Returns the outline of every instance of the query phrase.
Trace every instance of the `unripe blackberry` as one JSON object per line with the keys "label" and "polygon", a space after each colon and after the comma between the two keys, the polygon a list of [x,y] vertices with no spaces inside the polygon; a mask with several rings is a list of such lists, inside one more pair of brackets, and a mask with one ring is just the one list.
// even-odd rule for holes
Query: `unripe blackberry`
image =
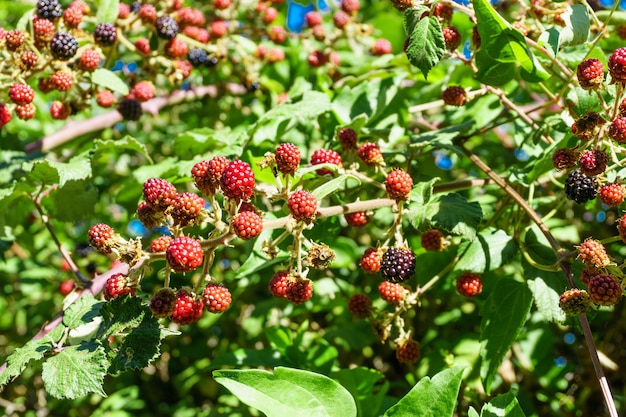
{"label": "unripe blackberry", "polygon": [[366,318],[372,315],[372,301],[367,295],[363,294],[355,294],[351,296],[348,302],[348,309],[352,315],[361,318]]}
{"label": "unripe blackberry", "polygon": [[268,8],[264,10],[262,14],[263,22],[268,25],[275,21],[278,15],[278,12],[276,8],[272,7],[268,7]]}
{"label": "unripe blackberry", "polygon": [[157,16],[157,12],[155,6],[151,4],[141,4],[138,14],[143,24],[152,24],[156,22]]}
{"label": "unripe blackberry", "polygon": [[293,218],[299,221],[303,221],[307,224],[314,220],[317,212],[318,204],[316,198],[309,192],[302,190],[298,190],[291,194],[288,199],[288,207]]}
{"label": "unripe blackberry", "polygon": [[565,183],[565,192],[568,198],[580,204],[586,202],[595,198],[597,194],[598,184],[597,180],[593,177],[587,176],[578,169],[577,169],[569,173]]}
{"label": "unripe blackberry", "polygon": [[94,39],[95,43],[101,46],[108,46],[112,45],[116,42],[117,38],[117,30],[115,26],[109,23],[101,23],[96,26],[94,33]]}
{"label": "unripe blackberry", "polygon": [[296,277],[294,280],[289,280],[286,287],[285,292],[285,298],[293,304],[298,305],[304,303],[312,297],[312,285],[310,280],[305,278]]}
{"label": "unripe blackberry", "polygon": [[140,102],[145,102],[153,98],[155,94],[155,88],[153,84],[149,81],[141,81],[135,84],[131,90],[131,94]]}
{"label": "unripe blackberry", "polygon": [[590,303],[590,297],[587,291],[574,288],[566,291],[560,295],[559,306],[567,315],[576,316],[587,313],[589,311]]}
{"label": "unripe blackberry", "polygon": [[155,178],[150,178],[143,183],[143,193],[145,200],[157,208],[163,210],[172,204],[178,193],[174,185],[165,179]]}
{"label": "unripe blackberry", "polygon": [[281,61],[285,59],[285,53],[282,49],[278,48],[274,48],[270,50],[269,50],[267,54],[267,60],[272,63],[280,62]]}
{"label": "unripe blackberry", "polygon": [[333,16],[333,21],[336,28],[341,29],[345,28],[348,24],[350,21],[350,15],[343,11],[344,10],[338,10]]}
{"label": "unripe blackberry", "polygon": [[618,233],[624,243],[626,243],[626,214],[624,215],[618,219],[617,223],[617,227]]}
{"label": "unripe blackberry", "polygon": [[153,253],[161,252],[165,252],[167,248],[173,239],[171,236],[167,235],[162,235],[152,241],[150,245],[150,252]]}
{"label": "unripe blackberry", "polygon": [[407,290],[403,286],[399,284],[387,281],[383,281],[378,285],[378,290],[380,294],[382,299],[389,303],[393,305],[398,305],[403,301],[406,296]]}
{"label": "unripe blackberry", "polygon": [[382,256],[380,270],[384,279],[394,283],[402,282],[412,277],[415,273],[415,263],[416,261],[414,253],[410,249],[403,247],[389,247]]}
{"label": "unripe blackberry", "polygon": [[216,38],[220,38],[224,36],[228,33],[228,24],[226,21],[222,20],[218,20],[211,22],[210,27],[210,34]]}
{"label": "unripe blackberry", "polygon": [[285,175],[293,175],[298,168],[301,160],[301,155],[300,151],[297,146],[291,143],[284,143],[279,145],[276,149],[275,154],[275,160],[278,171]]}
{"label": "unripe blackberry", "polygon": [[338,139],[344,151],[351,151],[356,149],[356,145],[358,140],[358,136],[355,130],[351,128],[347,127],[339,130],[338,133]]}
{"label": "unripe blackberry", "polygon": [[172,17],[168,16],[162,16],[156,19],[155,26],[157,34],[160,38],[167,40],[174,38],[178,34],[179,28],[177,23]]}
{"label": "unripe blackberry", "polygon": [[104,286],[103,291],[104,296],[107,301],[128,294],[134,297],[137,289],[136,284],[130,282],[128,277],[120,273],[117,274],[115,274],[108,278]]}
{"label": "unripe blackberry", "polygon": [[256,184],[253,172],[249,164],[240,160],[236,160],[229,163],[224,168],[220,180],[220,186],[224,195],[229,198],[236,200],[249,200],[254,193],[254,188]]}
{"label": "unripe blackberry", "polygon": [[35,19],[33,22],[33,31],[37,45],[42,46],[40,45],[48,44],[52,39],[55,33],[55,27],[54,23],[48,20],[44,19]]}
{"label": "unripe blackberry", "polygon": [[165,53],[169,58],[173,58],[175,59],[187,56],[189,52],[189,49],[187,43],[177,37],[175,37],[167,42],[165,46]]}
{"label": "unripe blackberry", "polygon": [[476,296],[482,292],[482,277],[478,274],[471,272],[464,272],[457,278],[456,282],[456,286],[458,293],[467,298],[472,298]]}
{"label": "unripe blackberry", "polygon": [[269,31],[268,35],[269,39],[276,43],[281,44],[285,42],[287,36],[285,28],[282,26],[272,26]]}
{"label": "unripe blackberry", "polygon": [[357,211],[359,212],[348,213],[344,214],[344,218],[349,225],[353,227],[362,227],[368,224],[370,219],[368,214],[364,211]]}
{"label": "unripe blackberry", "polygon": [[203,261],[203,250],[200,243],[196,240],[190,237],[185,236],[181,236],[172,240],[172,241],[166,250],[166,258],[169,265],[173,271],[180,272],[186,272],[191,271],[199,267]]}
{"label": "unripe blackberry", "polygon": [[142,201],[138,204],[137,213],[138,218],[143,225],[149,230],[159,227],[165,223],[165,217],[164,210],[156,207],[152,204],[146,201]]}
{"label": "unripe blackberry", "polygon": [[194,26],[187,26],[183,28],[182,34],[196,40],[201,43],[208,43],[211,36],[208,30]]}
{"label": "unripe blackberry", "polygon": [[57,100],[52,103],[50,107],[50,114],[53,119],[58,120],[64,120],[68,118],[71,114],[71,110],[70,106],[62,102]]}
{"label": "unripe blackberry", "polygon": [[141,38],[137,40],[136,40],[134,44],[134,45],[137,49],[137,51],[141,53],[146,55],[150,53],[151,50],[149,40],[145,38]]}
{"label": "unripe blackberry", "polygon": [[396,357],[400,363],[415,363],[420,357],[420,347],[419,343],[411,339],[403,342],[398,345],[396,349]]}
{"label": "unripe blackberry", "polygon": [[397,167],[388,174],[385,183],[385,187],[390,198],[397,200],[407,200],[413,187],[413,181],[410,175],[405,171]]}
{"label": "unripe blackberry", "polygon": [[614,183],[610,183],[602,186],[598,193],[599,198],[601,202],[608,206],[618,206],[622,204],[624,200],[625,196],[625,190],[623,184]]}
{"label": "unripe blackberry", "polygon": [[171,314],[170,319],[171,321],[181,325],[186,325],[198,321],[201,317],[203,313],[203,304],[201,299],[198,299],[194,293],[188,289],[182,288],[176,293],[176,303],[174,309]]}
{"label": "unripe blackberry", "polygon": [[[326,32],[324,26],[320,24],[312,27],[312,34],[315,39],[321,42],[325,40],[326,36]],[[334,65],[338,65],[338,58],[336,59],[334,58],[338,55],[335,53],[331,53],[331,61]]]}
{"label": "unripe blackberry", "polygon": [[9,109],[5,104],[0,102],[0,129],[11,121],[12,117],[11,111]]}
{"label": "unripe blackberry", "polygon": [[118,19],[125,19],[129,16],[131,12],[131,8],[128,4],[120,2],[118,8]]}
{"label": "unripe blackberry", "polygon": [[611,125],[610,125],[608,134],[610,138],[620,144],[626,144],[626,117],[619,117],[612,121]]}
{"label": "unripe blackberry", "polygon": [[442,94],[442,99],[445,104],[455,106],[462,106],[466,103],[468,98],[466,90],[461,87],[457,86],[450,86],[445,89]]}
{"label": "unripe blackberry", "polygon": [[554,153],[552,157],[552,163],[554,168],[558,170],[570,169],[574,167],[579,157],[579,152],[569,148],[558,148]]}
{"label": "unripe blackberry", "polygon": [[101,253],[106,254],[111,253],[113,248],[115,248],[120,242],[120,238],[113,228],[106,224],[100,223],[91,227],[88,232],[88,240],[91,246]]}
{"label": "unripe blackberry", "polygon": [[214,195],[220,184],[220,180],[225,167],[230,162],[225,156],[217,156],[209,160],[201,161],[195,164],[191,171],[194,182],[197,188],[206,195]]}
{"label": "unripe blackberry", "polygon": [[366,165],[371,166],[384,165],[384,158],[381,150],[379,146],[375,143],[369,142],[365,142],[359,147],[357,152],[359,157]]}
{"label": "unripe blackberry", "polygon": [[268,284],[268,288],[272,296],[279,298],[285,298],[287,284],[291,278],[291,275],[288,271],[282,270],[275,273],[271,279]]}
{"label": "unripe blackberry", "polygon": [[431,229],[423,233],[421,237],[421,244],[424,249],[428,251],[442,251],[447,248],[448,244],[444,236],[439,230],[435,229]]}
{"label": "unripe blackberry", "polygon": [[28,104],[32,102],[34,98],[34,91],[29,85],[25,84],[13,84],[9,90],[9,97],[14,104],[21,105]]}
{"label": "unripe blackberry", "polygon": [[83,17],[83,13],[81,9],[76,7],[68,7],[63,13],[63,20],[65,24],[68,28],[77,28],[82,21]]}
{"label": "unripe blackberry", "polygon": [[89,71],[93,71],[100,66],[101,58],[98,52],[92,49],[86,49],[82,54],[79,60],[79,66],[82,70]]}
{"label": "unripe blackberry", "polygon": [[[342,162],[342,158],[336,151],[328,149],[317,149],[311,156],[310,161],[311,165],[328,164],[336,165],[341,166]],[[333,171],[327,168],[322,168],[315,171],[319,175],[333,175]]]}
{"label": "unripe blackberry", "polygon": [[263,226],[262,218],[254,211],[244,211],[237,214],[232,221],[234,232],[238,237],[245,240],[249,240],[255,238],[262,232]]}
{"label": "unripe blackberry", "polygon": [[117,108],[118,112],[122,115],[123,119],[127,121],[136,121],[140,118],[143,113],[143,108],[142,110],[141,103],[137,99],[125,97],[120,102]]}
{"label": "unripe blackberry", "polygon": [[626,47],[622,47],[615,50],[609,58],[608,63],[608,68],[611,75],[612,81],[610,82],[614,83],[618,82],[622,83],[626,82]]}
{"label": "unripe blackberry", "polygon": [[103,90],[99,91],[96,97],[96,101],[98,105],[104,108],[107,108],[112,106],[115,102],[115,98],[112,92],[108,90]]}
{"label": "unripe blackberry", "polygon": [[341,4],[340,5],[342,10],[349,14],[355,14],[360,8],[360,1],[358,0],[341,0]]}
{"label": "unripe blackberry", "polygon": [[436,4],[435,5],[433,9],[433,15],[437,17],[443,21],[444,22],[450,22],[451,19],[453,14],[454,9],[451,7],[441,2]]}
{"label": "unripe blackberry", "polygon": [[323,51],[316,50],[314,51],[313,51],[309,54],[307,59],[310,66],[315,68],[318,67],[325,65],[327,60],[325,55]]}
{"label": "unripe blackberry", "polygon": [[442,33],[444,38],[446,49],[450,50],[450,51],[454,50],[460,46],[461,42],[461,35],[459,31],[456,27],[452,26],[447,26],[442,28]]}
{"label": "unripe blackberry", "polygon": [[203,303],[209,312],[217,314],[225,311],[230,305],[232,301],[232,297],[230,291],[225,286],[217,284],[208,283],[203,292]]}
{"label": "unripe blackberry", "polygon": [[589,90],[601,86],[604,80],[604,67],[601,61],[595,58],[589,58],[580,63],[577,68],[577,78],[582,89]]}
{"label": "unripe blackberry", "polygon": [[62,7],[58,1],[59,0],[38,0],[36,6],[36,12],[38,17],[42,19],[46,19],[51,21],[56,19],[62,16],[63,12]]}
{"label": "unripe blackberry", "polygon": [[15,29],[8,31],[5,38],[5,42],[6,48],[10,51],[16,51],[23,45],[25,41],[25,35],[21,30]]}
{"label": "unripe blackberry", "polygon": [[588,176],[596,176],[602,174],[606,169],[609,158],[606,152],[597,148],[596,150],[588,150],[582,153],[580,157],[578,162],[580,167],[580,171]]}
{"label": "unripe blackberry", "polygon": [[72,76],[68,73],[61,71],[57,71],[50,77],[50,81],[54,88],[59,91],[67,91],[72,88],[73,82]]}
{"label": "unripe blackberry", "polygon": [[206,22],[204,15],[201,10],[189,7],[185,7],[177,11],[177,18],[181,25],[182,26],[188,26],[186,25],[195,26],[204,26]]}
{"label": "unripe blackberry", "polygon": [[32,103],[28,103],[28,104],[17,105],[15,109],[16,114],[19,119],[24,120],[29,120],[34,118],[36,113],[36,109],[34,105]]}
{"label": "unripe blackberry", "polygon": [[169,317],[175,309],[177,301],[177,295],[175,291],[169,287],[165,287],[158,290],[151,299],[149,303],[149,307],[152,312],[153,316],[158,318]]}
{"label": "unripe blackberry", "polygon": [[31,69],[36,66],[38,61],[38,57],[37,54],[32,51],[26,51],[20,55],[20,62],[23,69],[27,70]]}
{"label": "unripe blackberry", "polygon": [[191,225],[196,224],[201,220],[204,209],[205,202],[204,199],[196,194],[188,192],[178,193],[172,202],[172,209],[171,214],[175,224],[184,227]]}
{"label": "unripe blackberry", "polygon": [[382,38],[376,40],[370,49],[370,52],[375,56],[380,56],[388,54],[391,54],[393,50],[391,42],[389,40]]}
{"label": "unripe blackberry", "polygon": [[310,11],[305,14],[305,21],[308,27],[311,28],[315,26],[320,25],[323,23],[323,19],[320,13],[316,11]]}
{"label": "unripe blackberry", "polygon": [[75,38],[71,35],[67,33],[63,32],[56,32],[50,41],[50,50],[52,55],[55,59],[67,61],[75,55],[78,48],[78,43]]}
{"label": "unripe blackberry", "polygon": [[611,260],[606,252],[604,245],[600,241],[590,238],[588,238],[580,245],[576,247],[578,252],[578,258],[584,265],[598,269],[605,267],[611,264]]}
{"label": "unripe blackberry", "polygon": [[622,289],[619,280],[611,274],[599,274],[591,279],[588,286],[590,299],[596,304],[604,306],[608,306],[616,304],[621,299],[622,293]]}
{"label": "unripe blackberry", "polygon": [[379,272],[381,267],[381,262],[382,258],[380,250],[377,248],[368,248],[363,255],[359,261],[359,265],[363,271],[367,274],[373,274]]}

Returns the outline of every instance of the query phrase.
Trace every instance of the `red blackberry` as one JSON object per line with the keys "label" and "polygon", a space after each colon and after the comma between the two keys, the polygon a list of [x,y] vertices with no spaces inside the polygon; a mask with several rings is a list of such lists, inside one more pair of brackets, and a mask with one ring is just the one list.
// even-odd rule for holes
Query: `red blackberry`
{"label": "red blackberry", "polygon": [[135,121],[139,119],[143,113],[143,108],[142,110],[141,104],[138,100],[133,98],[125,97],[120,102],[117,108],[118,112],[122,115],[123,119],[127,121]]}
{"label": "red blackberry", "polygon": [[578,258],[584,265],[598,269],[605,267],[611,264],[611,262],[603,244],[599,241],[588,237],[581,245],[577,246]]}
{"label": "red blackberry", "polygon": [[281,61],[285,59],[285,53],[282,49],[278,48],[274,48],[270,50],[269,50],[267,54],[267,60],[272,63],[280,62]]}
{"label": "red blackberry", "polygon": [[162,16],[157,18],[155,23],[155,27],[157,35],[161,38],[167,40],[174,38],[178,34],[179,28],[177,23],[172,17],[168,16]]}
{"label": "red blackberry", "polygon": [[155,94],[155,87],[151,82],[147,81],[141,81],[136,84],[132,87],[131,93],[138,101],[143,102],[147,101],[153,98]]}
{"label": "red blackberry", "polygon": [[423,233],[421,237],[421,244],[424,249],[428,251],[442,251],[446,249],[447,245],[446,239],[440,231],[436,229],[432,229]]}
{"label": "red blackberry", "polygon": [[171,236],[167,235],[162,235],[152,241],[150,245],[150,253],[164,252],[168,249],[167,248],[172,241],[173,239]]}
{"label": "red blackberry", "polygon": [[180,325],[186,325],[198,321],[201,317],[203,313],[203,305],[202,300],[198,299],[194,293],[188,289],[184,288],[178,291],[176,295],[176,301],[175,306],[171,314],[170,319],[171,321]]}
{"label": "red blackberry", "polygon": [[392,45],[390,41],[381,37],[380,39],[377,39],[371,47],[370,50],[371,54],[376,56],[380,56],[392,53]]}
{"label": "red blackberry", "polygon": [[10,122],[12,118],[12,115],[10,110],[9,109],[4,103],[0,103],[0,128],[4,126]]}
{"label": "red blackberry", "polygon": [[406,200],[408,199],[413,186],[413,181],[410,175],[405,171],[399,168],[396,168],[389,173],[385,182],[385,187],[390,198],[397,200]]}
{"label": "red blackberry", "polygon": [[384,158],[381,150],[379,146],[375,143],[369,142],[364,142],[358,149],[358,156],[365,164],[369,166],[384,165]]}
{"label": "red blackberry", "polygon": [[589,310],[590,304],[590,297],[587,291],[574,288],[566,291],[560,295],[559,306],[567,315],[577,316],[582,314],[586,314]]}
{"label": "red blackberry", "polygon": [[579,157],[579,153],[573,149],[565,148],[558,148],[554,153],[552,157],[552,163],[554,168],[558,170],[570,169],[574,167]]}
{"label": "red blackberry", "polygon": [[349,226],[356,227],[361,227],[366,226],[369,221],[369,215],[364,211],[357,211],[359,212],[347,213],[344,216]]}
{"label": "red blackberry", "polygon": [[177,301],[177,295],[175,291],[169,287],[165,287],[158,290],[151,299],[149,303],[149,307],[152,312],[153,316],[158,318],[169,317],[172,313],[176,307]]}
{"label": "red blackberry", "polygon": [[565,183],[565,192],[567,197],[579,204],[586,202],[595,198],[597,194],[598,184],[597,180],[593,177],[590,177],[586,175],[578,169],[577,169],[569,173]]}
{"label": "red blackberry", "polygon": [[351,14],[355,14],[360,8],[360,1],[358,0],[341,0],[341,9],[347,13]]}
{"label": "red blackberry", "polygon": [[625,196],[625,192],[623,184],[614,183],[610,183],[602,186],[599,190],[598,195],[601,202],[608,206],[618,206],[622,204],[624,200]]}
{"label": "red blackberry", "polygon": [[264,24],[270,24],[275,21],[278,15],[278,12],[276,8],[272,7],[268,7],[262,14]]}
{"label": "red blackberry", "polygon": [[456,282],[456,286],[458,293],[467,298],[472,298],[476,296],[482,292],[482,277],[478,274],[470,272],[464,272],[457,278]]}
{"label": "red blackberry", "polygon": [[339,130],[338,133],[338,139],[344,151],[351,151],[356,149],[356,145],[358,140],[358,136],[356,131],[351,128],[347,127]]}
{"label": "red blackberry", "polygon": [[84,15],[81,9],[76,7],[68,7],[63,13],[63,20],[65,24],[68,28],[74,28],[74,29],[78,27],[82,21]]}
{"label": "red blackberry", "polygon": [[301,160],[301,155],[300,151],[297,146],[291,143],[283,143],[276,148],[275,159],[278,171],[286,175],[293,175],[298,168]]}
{"label": "red blackberry", "polygon": [[462,106],[466,103],[468,99],[466,90],[461,87],[457,86],[450,86],[445,89],[442,94],[442,99],[446,105],[458,106]]}
{"label": "red blackberry", "polygon": [[[342,158],[336,151],[328,149],[317,149],[311,156],[310,161],[311,165],[330,164],[340,166],[342,163]],[[331,175],[334,173],[330,169],[323,168],[315,171],[319,175]]]}
{"label": "red blackberry", "polygon": [[205,288],[203,294],[203,302],[208,311],[212,313],[222,313],[229,307],[232,301],[232,297],[230,291],[222,285],[210,283]]}
{"label": "red blackberry", "polygon": [[130,5],[123,3],[120,2],[118,8],[118,19],[125,19],[130,15],[131,11]]}
{"label": "red blackberry", "polygon": [[224,168],[220,180],[220,184],[223,194],[227,197],[236,200],[249,200],[254,193],[255,181],[254,175],[249,164],[240,160],[236,160],[228,163]]}
{"label": "red blackberry", "polygon": [[309,54],[307,59],[310,66],[315,68],[318,67],[325,65],[327,61],[326,56],[323,51],[316,50],[314,51],[313,51]]}
{"label": "red blackberry", "polygon": [[372,315],[372,301],[367,295],[363,294],[355,294],[351,296],[348,302],[348,309],[352,315],[361,318],[366,318]]}
{"label": "red blackberry", "polygon": [[316,11],[311,11],[305,14],[305,20],[308,27],[311,28],[318,25],[322,25],[323,19],[320,13]]}
{"label": "red blackberry", "polygon": [[588,176],[596,176],[602,174],[606,169],[607,164],[609,159],[607,154],[605,151],[598,149],[594,150],[588,150],[582,153],[580,157],[578,162],[580,167],[581,172]]}
{"label": "red blackberry", "polygon": [[115,100],[115,98],[112,92],[108,90],[102,90],[100,91],[99,91],[96,97],[96,101],[98,105],[104,108],[106,108],[110,107],[114,104]]}
{"label": "red blackberry", "polygon": [[184,7],[177,11],[177,19],[183,27],[189,25],[193,26],[204,26],[206,22],[205,18],[203,14],[200,10],[189,7]]}
{"label": "red blackberry", "polygon": [[156,178],[150,178],[143,183],[143,193],[145,200],[151,204],[156,208],[163,210],[172,204],[178,194],[174,185],[170,182],[164,179]]}
{"label": "red blackberry", "polygon": [[27,104],[31,103],[34,99],[34,91],[29,85],[25,84],[13,84],[9,90],[9,97],[14,104],[20,105]]}
{"label": "red blackberry", "polygon": [[82,70],[89,71],[93,71],[100,66],[101,59],[100,54],[96,51],[92,49],[86,49],[82,54],[79,60],[79,65]]}
{"label": "red blackberry", "polygon": [[[174,59],[184,57],[188,55],[189,49],[187,43],[177,37],[168,41],[165,47],[165,54],[169,57]],[[196,66],[193,62],[194,66]]]}
{"label": "red blackberry", "polygon": [[61,71],[57,71],[50,77],[50,81],[55,89],[59,91],[67,91],[71,89],[73,84],[73,80],[71,75],[65,72]]}
{"label": "red blackberry", "polygon": [[349,14],[348,14],[342,10],[338,10],[333,16],[333,22],[336,28],[341,29],[345,28],[348,24],[350,22],[350,18]]}
{"label": "red blackberry", "polygon": [[622,83],[626,82],[626,47],[622,47],[615,50],[609,58],[608,63],[608,68],[612,78],[612,83],[620,82]]}
{"label": "red blackberry", "polygon": [[614,140],[620,144],[626,144],[626,117],[619,117],[612,121],[611,125],[610,125],[608,134],[610,138]]}
{"label": "red blackberry", "polygon": [[285,298],[293,304],[298,305],[304,303],[312,297],[312,285],[310,279],[296,277],[294,280],[287,281],[287,285],[285,289]]}
{"label": "red blackberry", "polygon": [[59,291],[63,296],[67,296],[69,294],[73,291],[75,287],[75,283],[74,279],[69,279],[62,282],[59,287]]}
{"label": "red blackberry", "polygon": [[454,9],[451,7],[441,2],[436,4],[435,5],[433,9],[433,15],[439,18],[444,22],[450,22],[451,19],[453,14]]}
{"label": "red blackberry", "polygon": [[272,26],[269,31],[268,35],[269,39],[276,43],[281,44],[285,42],[287,36],[285,28],[282,26]]}
{"label": "red blackberry", "polygon": [[396,351],[396,357],[400,363],[415,363],[420,357],[420,347],[419,343],[411,339],[409,339],[397,345]]}
{"label": "red blackberry", "polygon": [[42,19],[46,19],[51,21],[56,19],[62,16],[63,12],[61,4],[56,0],[38,0],[36,6],[36,13],[38,17]]}
{"label": "red blackberry", "polygon": [[35,38],[36,43],[40,46],[44,44],[48,44],[52,39],[55,33],[55,27],[54,23],[48,20],[44,19],[35,19],[33,22],[33,30]]}
{"label": "red blackberry", "polygon": [[138,14],[143,24],[152,24],[156,22],[157,16],[157,11],[154,5],[148,4],[141,4]]}
{"label": "red blackberry", "polygon": [[211,35],[217,38],[220,38],[224,36],[228,33],[228,24],[226,21],[222,20],[219,20],[211,22],[210,27],[210,31]]}
{"label": "red blackberry", "polygon": [[254,211],[244,211],[239,213],[232,219],[232,225],[235,233],[240,239],[249,240],[255,238],[262,232],[263,224],[261,217]]}
{"label": "red blackberry", "polygon": [[88,240],[91,246],[101,253],[106,254],[111,253],[113,248],[115,248],[120,242],[120,238],[113,228],[106,224],[100,223],[91,227],[88,232]]}
{"label": "red blackberry", "polygon": [[141,39],[136,40],[134,44],[135,48],[141,53],[146,55],[150,53],[150,44],[148,39],[144,38],[139,38]]}
{"label": "red blackberry", "polygon": [[230,7],[231,3],[232,5],[232,0],[215,0],[215,7],[219,10],[224,10]]}
{"label": "red blackberry", "polygon": [[580,87],[587,90],[599,87],[604,82],[604,67],[601,61],[595,58],[589,58],[580,63],[577,68],[577,76]]}
{"label": "red blackberry", "polygon": [[166,250],[166,258],[169,265],[175,272],[186,272],[191,271],[199,267],[203,261],[203,250],[200,243],[195,239],[185,236],[181,236],[172,240],[172,241]]}
{"label": "red blackberry", "polygon": [[138,206],[137,210],[137,214],[138,218],[143,225],[148,229],[152,229],[160,226],[164,224],[165,220],[165,215],[163,209],[157,208],[152,204],[146,201],[141,201]]}
{"label": "red blackberry", "polygon": [[22,68],[26,69],[27,70],[31,69],[36,66],[38,61],[38,57],[36,53],[32,51],[26,51],[20,55],[20,60]]}
{"label": "red blackberry", "polygon": [[290,272],[282,270],[275,273],[269,282],[268,288],[272,296],[279,298],[285,298],[286,291],[287,285],[291,277]]}
{"label": "red blackberry", "polygon": [[368,248],[360,259],[359,264],[361,268],[365,273],[369,274],[373,274],[379,272],[381,267],[381,261],[382,257],[378,248]]}
{"label": "red blackberry", "polygon": [[409,249],[404,247],[391,247],[386,250],[382,256],[380,270],[384,279],[394,283],[402,282],[412,277],[415,273],[415,263],[416,261],[414,253]]}
{"label": "red blackberry", "polygon": [[399,284],[387,281],[383,281],[378,285],[378,290],[380,294],[382,299],[389,303],[393,305],[397,305],[401,303],[404,299],[406,295],[407,290],[403,286]]}
{"label": "red blackberry", "polygon": [[71,114],[71,110],[70,106],[60,101],[56,100],[51,104],[50,109],[50,114],[53,119],[58,120],[64,120],[68,118]]}
{"label": "red blackberry", "polygon": [[624,243],[626,243],[626,214],[624,215],[618,219],[617,223],[617,227],[618,233]]}
{"label": "red blackberry", "polygon": [[622,295],[622,289],[619,280],[611,274],[599,274],[591,279],[588,286],[590,299],[596,304],[604,306],[608,306],[616,304],[620,299]]}
{"label": "red blackberry", "polygon": [[[319,41],[324,41],[326,37],[326,32],[324,26],[320,24],[312,27],[312,34],[315,39]],[[335,54],[331,53],[331,62],[332,62],[336,65],[338,65],[338,58],[336,52]]]}
{"label": "red blackberry", "polygon": [[177,194],[177,195],[172,202],[172,210],[171,214],[175,224],[184,227],[198,223],[201,219],[205,204],[204,199],[196,194],[187,192]]}
{"label": "red blackberry", "polygon": [[134,296],[136,292],[136,285],[130,283],[128,277],[120,273],[113,275],[107,279],[103,289],[104,296],[107,301],[127,294]]}
{"label": "red blackberry", "polygon": [[581,270],[580,277],[580,281],[586,286],[588,286],[591,279],[592,278],[597,275],[600,274],[600,271],[592,267],[586,267]]}
{"label": "red blackberry", "polygon": [[442,33],[444,38],[446,49],[450,50],[450,51],[454,50],[460,46],[461,42],[461,35],[457,28],[453,26],[447,26],[442,29]]}
{"label": "red blackberry", "polygon": [[6,33],[5,42],[6,48],[10,51],[16,51],[23,45],[25,41],[25,35],[21,30],[15,29],[10,31]]}
{"label": "red blackberry", "polygon": [[66,61],[73,57],[76,53],[78,48],[78,43],[75,38],[71,35],[67,33],[63,32],[56,32],[50,41],[50,51],[52,55],[55,59],[62,60]]}
{"label": "red blackberry", "polygon": [[23,120],[29,120],[34,118],[36,113],[36,109],[34,105],[31,103],[27,103],[29,104],[17,105],[15,109],[15,110],[17,117]]}
{"label": "red blackberry", "polygon": [[288,199],[288,207],[293,218],[299,221],[304,221],[305,223],[309,223],[314,219],[317,212],[318,204],[316,198],[309,192],[302,190],[298,190],[291,194]]}
{"label": "red blackberry", "polygon": [[116,42],[117,38],[117,30],[115,26],[109,23],[101,23],[96,26],[94,33],[94,39],[95,43],[101,46],[111,46]]}
{"label": "red blackberry", "polygon": [[209,160],[201,161],[195,164],[191,171],[194,182],[197,188],[206,195],[214,195],[219,186],[221,177],[225,167],[230,162],[225,156],[217,156]]}

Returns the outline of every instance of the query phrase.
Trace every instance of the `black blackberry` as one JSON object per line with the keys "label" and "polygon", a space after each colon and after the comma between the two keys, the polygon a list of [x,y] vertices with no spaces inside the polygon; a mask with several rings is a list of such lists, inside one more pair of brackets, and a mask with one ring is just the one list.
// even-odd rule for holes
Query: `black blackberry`
{"label": "black blackberry", "polygon": [[157,19],[155,25],[157,34],[160,38],[168,40],[174,38],[178,33],[179,28],[177,23],[172,17],[168,16],[162,16]]}
{"label": "black blackberry", "polygon": [[50,50],[54,58],[61,60],[68,60],[75,55],[78,48],[78,43],[75,38],[71,35],[67,33],[63,32],[56,32],[53,36],[50,42]]}
{"label": "black blackberry", "polygon": [[206,62],[208,57],[208,53],[204,50],[199,48],[194,48],[189,51],[188,55],[188,59],[191,64],[195,67],[199,67],[204,65]]}
{"label": "black blackberry", "polygon": [[586,202],[595,198],[597,194],[598,183],[595,177],[591,177],[586,175],[578,169],[573,170],[575,171],[570,172],[565,182],[565,192],[568,198],[580,204]]}
{"label": "black blackberry", "polygon": [[210,68],[214,67],[216,66],[218,62],[218,58],[214,56],[210,56],[205,63],[206,66]]}
{"label": "black blackberry", "polygon": [[132,13],[138,14],[141,7],[141,3],[137,1],[136,1],[132,3],[130,7]]}
{"label": "black blackberry", "polygon": [[135,121],[139,119],[143,112],[140,102],[138,100],[130,98],[125,98],[121,100],[121,101],[117,109],[122,116],[124,120],[131,121]]}
{"label": "black blackberry", "polygon": [[109,46],[115,43],[117,38],[117,34],[116,27],[109,23],[101,23],[96,26],[94,33],[94,39],[97,44],[103,46]]}
{"label": "black blackberry", "polygon": [[58,0],[39,0],[36,5],[37,9],[37,16],[40,18],[50,20],[54,20],[62,16],[63,12],[62,8]]}
{"label": "black blackberry", "polygon": [[380,271],[385,279],[391,282],[398,283],[407,280],[415,274],[415,256],[411,250],[406,248],[392,247],[385,251],[382,257]]}

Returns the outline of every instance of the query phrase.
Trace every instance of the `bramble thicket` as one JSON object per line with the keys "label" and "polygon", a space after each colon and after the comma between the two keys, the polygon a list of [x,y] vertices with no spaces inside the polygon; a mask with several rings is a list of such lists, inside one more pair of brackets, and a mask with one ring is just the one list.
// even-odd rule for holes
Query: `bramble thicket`
{"label": "bramble thicket", "polygon": [[324,0],[308,3],[286,0],[138,1],[0,0],[0,285],[0,405],[8,416],[362,416],[618,416],[626,394],[623,340],[626,239],[625,190],[626,98],[626,14],[617,3],[576,1]]}

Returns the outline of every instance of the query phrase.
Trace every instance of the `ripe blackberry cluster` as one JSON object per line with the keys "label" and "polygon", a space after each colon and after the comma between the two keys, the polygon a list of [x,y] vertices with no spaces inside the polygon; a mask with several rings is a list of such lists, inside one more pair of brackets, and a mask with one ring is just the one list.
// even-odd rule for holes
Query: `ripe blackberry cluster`
{"label": "ripe blackberry cluster", "polygon": [[101,23],[96,26],[94,33],[94,39],[97,44],[103,46],[110,46],[114,44],[117,39],[117,30],[115,26],[109,23]]}
{"label": "ripe blackberry cluster", "polygon": [[415,274],[415,255],[410,249],[401,247],[389,247],[384,253],[381,260],[380,270],[384,279],[394,283],[404,282],[410,278]]}
{"label": "ripe blackberry cluster", "polygon": [[595,177],[588,176],[578,169],[575,169],[569,173],[565,183],[565,192],[567,197],[577,203],[584,203],[593,199],[596,197],[599,184]]}

